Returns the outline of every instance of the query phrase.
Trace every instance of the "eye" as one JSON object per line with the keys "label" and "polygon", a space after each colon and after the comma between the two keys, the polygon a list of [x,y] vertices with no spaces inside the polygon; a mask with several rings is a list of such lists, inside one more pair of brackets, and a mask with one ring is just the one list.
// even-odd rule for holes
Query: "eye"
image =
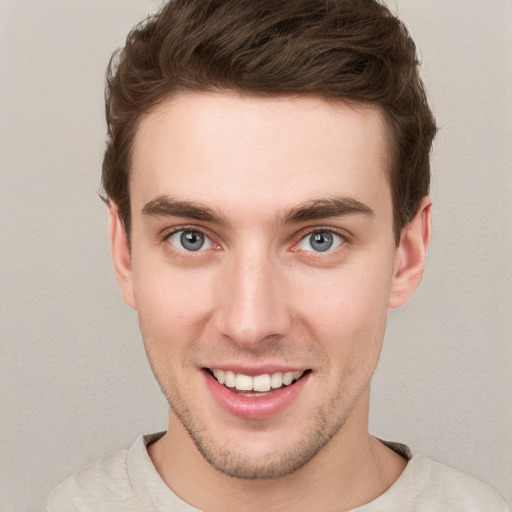
{"label": "eye", "polygon": [[194,230],[180,230],[169,235],[167,239],[172,246],[180,251],[193,252],[209,249],[214,246],[212,242],[205,234],[200,231]]}
{"label": "eye", "polygon": [[312,252],[325,252],[339,247],[344,241],[341,235],[340,235],[328,230],[320,230],[310,233],[301,239],[298,245],[299,249]]}

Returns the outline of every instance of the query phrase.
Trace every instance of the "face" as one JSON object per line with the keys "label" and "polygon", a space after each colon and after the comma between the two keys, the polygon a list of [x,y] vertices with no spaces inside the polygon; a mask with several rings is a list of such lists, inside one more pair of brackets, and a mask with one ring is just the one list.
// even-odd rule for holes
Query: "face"
{"label": "face", "polygon": [[146,350],[155,375],[171,405],[171,420],[187,431],[207,462],[228,475],[244,478],[271,478],[286,475],[300,468],[346,429],[366,428],[368,385],[377,362],[384,333],[388,306],[402,301],[398,282],[403,264],[394,237],[385,127],[379,111],[369,107],[357,108],[342,103],[330,104],[318,98],[250,98],[228,93],[190,93],[176,96],[142,119],[135,141],[130,189],[132,213],[132,247],[129,255],[120,228],[113,235],[114,258],[125,301],[137,310]]}

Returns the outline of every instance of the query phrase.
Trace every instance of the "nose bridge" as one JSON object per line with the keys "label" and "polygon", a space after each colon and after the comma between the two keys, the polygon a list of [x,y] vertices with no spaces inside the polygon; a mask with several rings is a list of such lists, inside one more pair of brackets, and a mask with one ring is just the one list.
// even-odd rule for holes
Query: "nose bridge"
{"label": "nose bridge", "polygon": [[278,267],[279,263],[268,248],[261,244],[253,244],[232,255],[223,277],[224,283],[219,284],[223,289],[222,305],[219,317],[221,334],[227,336],[239,345],[251,346],[274,337],[284,335],[289,328],[290,320],[284,293],[280,289],[282,282]]}

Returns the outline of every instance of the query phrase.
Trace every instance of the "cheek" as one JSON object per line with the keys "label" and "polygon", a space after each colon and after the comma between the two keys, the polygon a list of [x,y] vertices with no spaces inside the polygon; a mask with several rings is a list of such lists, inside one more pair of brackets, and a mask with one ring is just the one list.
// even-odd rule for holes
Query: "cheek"
{"label": "cheek", "polygon": [[[314,285],[296,287],[294,293],[300,296],[300,315],[314,339],[331,353],[341,354],[345,360],[352,353],[356,357],[368,357],[375,359],[379,353],[386,325],[391,278],[384,278],[385,273],[373,271],[357,272],[346,269],[342,271],[333,272],[329,279],[325,280],[323,286]],[[303,293],[305,288],[313,290],[313,293]]]}
{"label": "cheek", "polygon": [[134,291],[136,308],[144,337],[152,340],[161,342],[165,340],[176,342],[189,339],[199,335],[200,328],[204,323],[204,319],[208,317],[211,302],[208,281],[205,276],[167,268],[162,269],[158,272],[152,270],[150,265],[145,265],[134,272]]}

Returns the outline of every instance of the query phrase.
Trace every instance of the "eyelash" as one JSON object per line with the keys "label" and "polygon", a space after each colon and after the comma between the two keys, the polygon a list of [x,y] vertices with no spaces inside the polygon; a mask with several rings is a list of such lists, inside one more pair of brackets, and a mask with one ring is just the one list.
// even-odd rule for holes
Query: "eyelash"
{"label": "eyelash", "polygon": [[[162,234],[161,242],[170,244],[169,241],[172,235],[182,232],[190,232],[201,233],[206,238],[211,241],[213,248],[218,248],[219,244],[215,242],[213,237],[205,229],[194,226],[186,225],[182,225],[180,226],[175,226],[171,229]],[[178,249],[172,248],[175,252],[181,252],[186,254],[193,251],[179,251]],[[199,250],[195,252],[205,252],[200,250]]]}
{"label": "eyelash", "polygon": [[290,250],[293,252],[299,252],[298,246],[303,241],[315,233],[323,234],[328,233],[337,237],[339,237],[340,241],[339,245],[332,249],[330,248],[324,252],[320,251],[309,251],[307,250],[301,251],[309,254],[313,257],[317,258],[335,254],[349,243],[349,237],[346,233],[331,227],[315,226],[313,227],[301,232],[297,237],[298,241],[294,243]]}
{"label": "eyelash", "polygon": [[[341,239],[340,244],[333,249],[327,249],[324,256],[331,255],[338,252],[342,248],[346,246],[350,241],[350,236],[346,233],[331,227],[315,226],[300,232],[295,238],[296,240],[289,250],[292,252],[299,252],[298,245],[308,237],[316,233],[329,233]],[[220,244],[214,241],[214,237],[205,229],[189,225],[176,226],[162,234],[161,241],[168,244],[173,252],[183,255],[195,252],[200,253],[205,252],[205,250],[191,251],[181,250],[172,247],[169,241],[171,236],[180,232],[195,232],[200,233],[210,240],[213,249],[220,249]],[[301,252],[309,253],[315,257],[321,257],[325,252],[319,251],[309,251],[305,250]]]}

